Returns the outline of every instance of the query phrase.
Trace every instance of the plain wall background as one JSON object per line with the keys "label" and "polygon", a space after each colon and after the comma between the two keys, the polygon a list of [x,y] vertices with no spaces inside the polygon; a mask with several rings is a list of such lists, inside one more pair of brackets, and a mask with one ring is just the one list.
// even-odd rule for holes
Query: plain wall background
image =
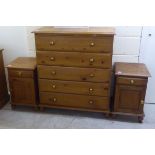
{"label": "plain wall background", "polygon": [[[3,53],[4,53],[4,60],[6,66],[10,62],[17,57],[22,56],[35,56],[35,54],[34,34],[30,32],[40,27],[38,26],[10,26],[8,27],[0,27],[0,47],[5,49]],[[125,26],[121,27],[115,27],[116,29],[116,34],[114,39],[113,56],[113,63],[118,61],[125,62],[139,62],[140,51],[141,45],[142,27],[138,26],[139,27],[133,26]],[[150,102],[155,103],[155,99],[149,95],[153,95],[151,93],[147,93],[146,100],[146,102]],[[149,88],[151,83],[149,83],[148,88],[148,92],[150,92]],[[143,44],[145,44],[144,41]],[[151,78],[154,79],[154,77]],[[145,55],[144,58],[145,60]]]}

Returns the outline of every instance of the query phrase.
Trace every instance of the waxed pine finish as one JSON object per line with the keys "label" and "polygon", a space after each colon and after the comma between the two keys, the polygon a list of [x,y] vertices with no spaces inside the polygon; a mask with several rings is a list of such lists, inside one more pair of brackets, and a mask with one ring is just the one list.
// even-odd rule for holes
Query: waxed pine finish
{"label": "waxed pine finish", "polygon": [[40,29],[35,31],[35,38],[37,61],[38,75],[39,91],[40,101],[39,106],[42,108],[46,107],[57,108],[63,108],[70,109],[91,111],[104,112],[109,112],[110,98],[110,89],[112,69],[112,60],[114,29],[109,27],[44,27]]}

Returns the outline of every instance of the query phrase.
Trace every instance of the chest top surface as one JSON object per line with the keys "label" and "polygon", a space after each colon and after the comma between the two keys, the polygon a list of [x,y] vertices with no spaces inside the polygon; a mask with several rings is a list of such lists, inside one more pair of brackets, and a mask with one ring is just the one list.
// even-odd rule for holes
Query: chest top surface
{"label": "chest top surface", "polygon": [[7,68],[18,69],[33,70],[36,68],[36,58],[32,57],[18,57],[18,58],[11,62],[7,67]]}
{"label": "chest top surface", "polygon": [[115,33],[115,31],[113,27],[94,27],[80,26],[82,27],[74,26],[75,27],[71,26],[45,26],[47,27],[43,27],[35,31],[34,32],[34,33],[39,34],[44,34],[48,33],[53,34],[80,34],[87,35],[85,34],[96,35],[108,35],[113,36]]}
{"label": "chest top surface", "polygon": [[145,64],[141,63],[124,63],[118,62],[116,63],[115,64],[115,75],[118,76],[125,76],[140,77],[149,77],[151,76]]}

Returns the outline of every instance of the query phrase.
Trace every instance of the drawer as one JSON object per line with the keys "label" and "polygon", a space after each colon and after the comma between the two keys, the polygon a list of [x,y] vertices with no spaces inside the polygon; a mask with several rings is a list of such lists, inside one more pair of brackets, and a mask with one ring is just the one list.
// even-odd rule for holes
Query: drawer
{"label": "drawer", "polygon": [[53,80],[39,79],[39,87],[40,91],[51,92],[69,93],[78,94],[90,95],[103,96],[109,96],[109,83],[98,83],[82,82],[65,81]]}
{"label": "drawer", "polygon": [[72,51],[95,52],[100,52],[111,53],[113,49],[113,36],[98,37],[92,36],[67,36],[57,35],[41,34],[37,34],[35,35],[36,49],[39,50],[51,50],[68,51]]}
{"label": "drawer", "polygon": [[147,85],[147,79],[135,78],[122,77],[118,77],[117,80],[117,84],[122,84],[131,85],[135,85],[140,86]]}
{"label": "drawer", "polygon": [[65,52],[47,51],[37,51],[37,60],[38,64],[43,65],[48,65],[63,66],[88,67],[105,68],[111,68],[112,66],[112,58],[111,54],[95,53],[88,53],[70,52]]}
{"label": "drawer", "polygon": [[70,94],[56,93],[44,92],[40,92],[40,103],[41,105],[58,106],[65,107],[82,108],[104,110],[109,110],[109,98],[107,97],[102,97],[90,96],[80,95]]}
{"label": "drawer", "polygon": [[99,82],[109,82],[111,79],[111,70],[109,69],[102,69],[90,68],[86,68],[68,67],[50,66],[40,66],[42,65],[38,66],[38,74],[39,78],[43,78],[57,80],[65,80],[82,81]]}
{"label": "drawer", "polygon": [[33,71],[21,70],[8,70],[9,77],[11,78],[12,77],[25,78],[33,78],[34,76],[34,75]]}

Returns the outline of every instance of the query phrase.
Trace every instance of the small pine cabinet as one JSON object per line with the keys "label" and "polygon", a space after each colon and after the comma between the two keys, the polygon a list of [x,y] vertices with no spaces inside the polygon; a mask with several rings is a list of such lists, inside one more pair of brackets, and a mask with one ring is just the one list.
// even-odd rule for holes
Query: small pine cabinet
{"label": "small pine cabinet", "polygon": [[35,58],[29,57],[19,57],[7,66],[8,70],[9,82],[11,97],[11,102],[12,108],[15,108],[16,105],[24,105],[37,107],[37,84],[36,79],[37,81],[36,74],[36,62]]}
{"label": "small pine cabinet", "polygon": [[144,110],[145,97],[148,79],[149,76],[150,78],[150,74],[145,65],[140,63],[116,63],[115,66],[115,92],[114,111],[116,113],[130,115],[136,116],[138,117],[138,121],[141,122],[143,121],[144,113],[143,108]]}

